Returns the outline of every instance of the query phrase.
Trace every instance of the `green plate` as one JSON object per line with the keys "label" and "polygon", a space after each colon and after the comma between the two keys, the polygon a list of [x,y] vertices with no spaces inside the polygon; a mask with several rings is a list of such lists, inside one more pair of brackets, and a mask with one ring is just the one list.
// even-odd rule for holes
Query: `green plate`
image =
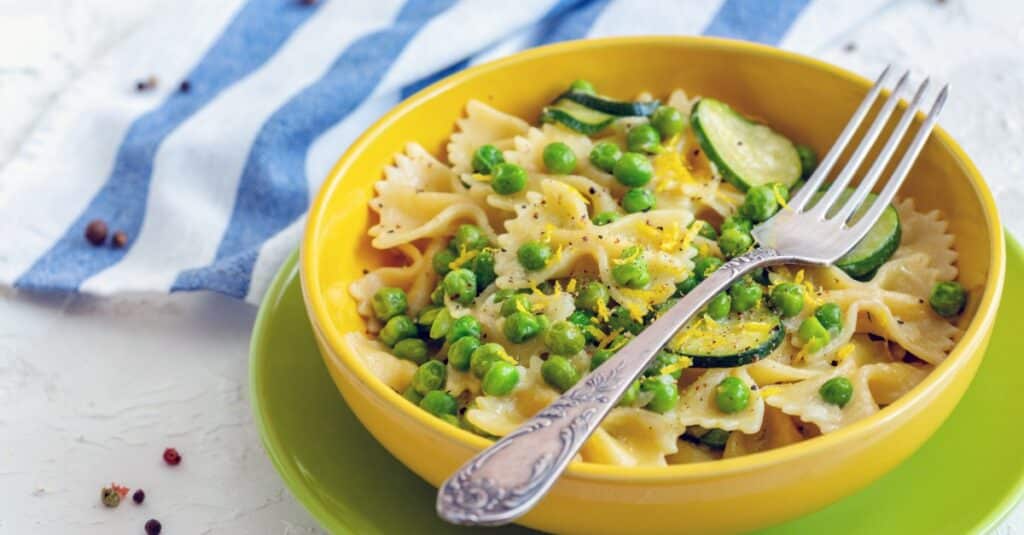
{"label": "green plate", "polygon": [[[390,456],[359,423],[336,390],[319,355],[303,306],[295,254],[283,266],[265,297],[254,327],[251,351],[251,393],[254,412],[268,454],[294,495],[326,529],[333,533],[453,533],[470,531],[441,523],[434,514],[434,489]],[[1024,337],[1016,336],[1014,322],[1024,314],[1024,251],[1011,239],[1008,244],[1007,276],[1003,301],[989,352],[965,397],[942,428],[909,460],[861,492],[810,515],[762,532],[768,534],[959,534],[984,532],[996,525],[1020,498],[1024,478],[1024,458],[1020,446],[1024,431],[1006,420],[1024,413],[1024,396],[1020,395],[1024,364]],[[521,528],[505,528],[494,533],[527,532]]]}

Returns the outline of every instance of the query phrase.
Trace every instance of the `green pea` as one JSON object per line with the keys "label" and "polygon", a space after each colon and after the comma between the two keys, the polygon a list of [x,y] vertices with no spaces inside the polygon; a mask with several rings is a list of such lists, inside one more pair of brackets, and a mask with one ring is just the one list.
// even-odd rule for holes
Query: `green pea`
{"label": "green pea", "polygon": [[598,226],[602,226],[615,221],[619,219],[620,215],[615,212],[606,211],[595,215],[593,219],[593,223]]}
{"label": "green pea", "polygon": [[693,290],[700,282],[698,278],[695,274],[691,273],[686,279],[676,284],[676,295],[681,296],[686,294]]}
{"label": "green pea", "polygon": [[653,176],[654,172],[653,167],[645,155],[634,152],[625,152],[616,163],[613,169],[613,173],[616,179],[625,186],[632,187],[640,187],[648,183]]}
{"label": "green pea", "polygon": [[474,153],[472,160],[472,167],[474,172],[484,174],[491,174],[495,166],[505,161],[503,154],[498,148],[490,144],[486,144],[478,148]]}
{"label": "green pea", "polygon": [[633,405],[636,403],[640,390],[641,384],[639,380],[635,380],[630,385],[619,400],[618,406],[628,407]]}
{"label": "green pea", "polygon": [[584,79],[575,79],[570,85],[570,90],[577,92],[585,93],[590,94],[596,94],[596,90],[592,83]]}
{"label": "green pea", "polygon": [[480,339],[472,336],[465,336],[457,340],[450,345],[447,352],[448,362],[454,369],[461,371],[467,371],[470,367],[470,361],[472,353],[481,345]]}
{"label": "green pea", "polygon": [[503,195],[508,195],[516,193],[523,190],[526,186],[527,178],[526,171],[521,167],[515,164],[509,163],[499,163],[494,168],[491,183],[493,190],[497,193]]}
{"label": "green pea", "polygon": [[[662,370],[667,367],[676,364],[681,356],[662,350],[657,353],[654,359],[644,372],[644,376],[653,377],[663,375]],[[674,379],[677,379],[681,376],[682,370],[677,370],[667,374]]]}
{"label": "green pea", "polygon": [[723,254],[729,257],[739,256],[748,250],[753,244],[753,238],[749,233],[745,232],[738,228],[729,228],[721,233],[718,239],[718,244]]}
{"label": "green pea", "polygon": [[454,320],[451,325],[446,334],[446,341],[452,343],[464,337],[473,337],[480,338],[482,330],[479,321],[475,318],[468,315],[464,315]]}
{"label": "green pea", "polygon": [[566,144],[562,142],[554,142],[547,145],[544,149],[542,154],[542,158],[546,168],[552,173],[557,174],[569,174],[573,172],[576,166],[577,160],[576,156],[572,149]]}
{"label": "green pea", "polygon": [[540,331],[540,324],[535,314],[517,311],[505,318],[503,329],[504,334],[508,340],[514,343],[522,343],[536,336]]}
{"label": "green pea", "polygon": [[642,381],[640,387],[640,391],[651,394],[650,401],[647,403],[646,408],[657,413],[663,414],[675,408],[679,400],[679,393],[677,385],[671,377],[666,375],[647,378]]}
{"label": "green pea", "polygon": [[589,343],[597,343],[598,339],[592,332],[591,327],[594,325],[592,321],[594,316],[593,313],[583,310],[575,310],[566,320],[577,326],[583,334],[586,342]]}
{"label": "green pea", "polygon": [[428,412],[436,416],[441,417],[448,415],[454,416],[458,411],[458,403],[456,399],[446,392],[439,390],[433,390],[425,394],[419,404],[419,406]]}
{"label": "green pea", "polygon": [[721,227],[721,233],[731,228],[740,228],[743,232],[748,233],[752,230],[753,225],[751,221],[740,215],[734,215],[726,218]]}
{"label": "green pea", "polygon": [[736,377],[731,376],[725,378],[716,388],[715,396],[716,404],[721,411],[727,413],[735,413],[744,410],[749,404],[751,393],[749,387],[743,381]]}
{"label": "green pea", "polygon": [[830,404],[838,406],[842,408],[852,399],[854,387],[851,381],[845,377],[840,376],[831,378],[820,387],[819,392],[823,400]]}
{"label": "green pea", "polygon": [[570,356],[580,352],[584,347],[586,341],[584,335],[577,326],[567,321],[559,321],[552,324],[545,333],[544,338],[545,345],[554,353]]}
{"label": "green pea", "polygon": [[744,312],[755,307],[762,298],[763,294],[763,288],[758,284],[750,280],[742,280],[732,285],[730,289],[730,295],[732,298],[732,310],[739,312]]}
{"label": "green pea", "polygon": [[566,357],[558,355],[552,355],[541,365],[541,374],[546,383],[559,391],[564,392],[572,387],[580,378],[578,372],[572,364]]}
{"label": "green pea", "polygon": [[437,252],[432,259],[432,265],[436,273],[443,276],[451,271],[450,265],[458,256],[456,252],[450,248],[446,248]]}
{"label": "green pea", "polygon": [[743,203],[740,209],[740,213],[753,222],[762,222],[767,220],[778,211],[779,207],[775,194],[770,184],[751,187],[747,192]]}
{"label": "green pea", "polygon": [[510,393],[517,385],[520,379],[518,369],[513,365],[504,361],[497,361],[492,364],[482,379],[481,387],[484,394],[490,396],[504,396]]}
{"label": "green pea", "polygon": [[453,426],[458,428],[462,428],[461,422],[457,416],[453,414],[443,414],[439,416],[440,419]]}
{"label": "green pea", "polygon": [[732,303],[732,298],[727,292],[721,292],[713,297],[706,307],[706,312],[712,319],[717,321],[725,319],[728,315],[731,309]]}
{"label": "green pea", "polygon": [[494,282],[497,277],[495,269],[495,259],[493,251],[485,248],[479,251],[472,261],[472,270],[476,278],[476,284],[478,292]]}
{"label": "green pea", "polygon": [[720,429],[710,429],[705,434],[700,437],[700,442],[714,449],[723,449],[730,435],[730,432]]}
{"label": "green pea", "polygon": [[591,358],[590,367],[591,370],[597,369],[601,365],[615,355],[615,351],[606,348],[595,351]]}
{"label": "green pea", "polygon": [[467,250],[477,250],[489,245],[488,239],[480,227],[470,224],[462,224],[457,229],[451,245],[458,251]]}
{"label": "green pea", "polygon": [[462,268],[450,271],[443,279],[443,285],[445,293],[448,297],[457,302],[467,305],[472,303],[477,293],[476,277],[474,273],[467,269]]}
{"label": "green pea", "polygon": [[443,387],[446,379],[446,367],[442,362],[435,360],[429,360],[418,367],[412,379],[412,385],[415,390],[421,394],[424,395],[433,390],[437,390]]}
{"label": "green pea", "polygon": [[936,284],[932,290],[929,299],[929,303],[933,310],[939,315],[943,317],[951,317],[961,313],[965,306],[967,296],[965,290],[958,282],[952,281],[944,281]]}
{"label": "green pea", "polygon": [[393,317],[404,313],[407,308],[407,300],[405,292],[401,288],[388,287],[384,287],[377,290],[372,298],[372,307],[377,317],[382,321],[386,321]]}
{"label": "green pea", "polygon": [[507,317],[517,312],[527,311],[531,311],[531,305],[527,296],[523,294],[515,294],[504,301],[500,309],[500,312],[503,317]]}
{"label": "green pea", "polygon": [[526,270],[533,271],[541,270],[546,266],[552,255],[551,249],[549,245],[538,242],[533,241],[522,244],[517,251],[517,257],[519,262]]}
{"label": "green pea", "polygon": [[575,307],[593,312],[597,312],[602,306],[607,306],[609,297],[607,288],[601,282],[593,281],[586,284],[581,290],[575,299]]}
{"label": "green pea", "polygon": [[622,199],[621,203],[624,209],[628,213],[646,212],[652,209],[656,206],[656,200],[654,194],[649,190],[641,188],[632,188],[626,192]]}
{"label": "green pea", "polygon": [[720,258],[712,256],[699,256],[694,261],[694,275],[696,275],[699,280],[704,280],[708,275],[722,266],[724,262]]}
{"label": "green pea", "polygon": [[438,305],[442,305],[444,302],[444,294],[443,285],[439,282],[430,295],[430,299],[432,304]]}
{"label": "green pea", "polygon": [[418,363],[426,362],[428,350],[426,342],[417,338],[407,338],[396,343],[392,351],[396,357]]}
{"label": "green pea", "polygon": [[626,136],[627,146],[630,151],[637,152],[655,153],[661,151],[661,137],[656,129],[649,124],[641,124],[630,129]]}
{"label": "green pea", "polygon": [[837,303],[824,303],[815,310],[815,316],[823,327],[829,331],[838,331],[842,326],[842,312]]}
{"label": "green pea", "polygon": [[685,125],[685,120],[682,113],[676,108],[668,105],[657,108],[650,118],[651,123],[657,130],[660,134],[662,138],[668,139],[682,132]]}
{"label": "green pea", "polygon": [[801,165],[801,178],[805,179],[809,178],[816,168],[818,163],[817,156],[814,150],[808,146],[804,145],[797,145],[796,149]]}
{"label": "green pea", "polygon": [[482,379],[493,364],[494,362],[501,361],[506,353],[504,349],[500,344],[494,343],[487,343],[480,346],[472,352],[470,360],[470,368],[475,376]]}
{"label": "green pea", "polygon": [[594,145],[590,153],[589,158],[590,162],[596,167],[608,173],[612,173],[616,164],[622,156],[622,150],[614,143],[606,141],[602,141]]}
{"label": "green pea", "polygon": [[646,261],[643,257],[641,250],[638,246],[630,246],[623,250],[620,256],[620,260],[627,260],[626,262],[614,265],[612,269],[612,274],[613,278],[619,285],[634,289],[641,289],[647,286],[650,281],[650,275],[648,271]]}
{"label": "green pea", "polygon": [[423,397],[420,393],[415,390],[412,386],[409,386],[402,394],[403,397],[413,403],[418,405]]}
{"label": "green pea", "polygon": [[453,320],[447,308],[442,308],[436,315],[429,331],[429,337],[434,340],[445,338],[451,327]]}
{"label": "green pea", "polygon": [[697,235],[710,240],[718,240],[718,234],[713,225],[706,221],[698,219],[692,222],[688,229],[693,227],[693,225],[701,225]]}
{"label": "green pea", "polygon": [[418,330],[414,321],[409,317],[405,315],[398,315],[389,319],[380,331],[378,336],[379,340],[388,346],[393,347],[401,340],[417,336]]}
{"label": "green pea", "polygon": [[787,282],[778,284],[771,292],[771,300],[773,305],[780,313],[783,318],[788,318],[796,316],[802,311],[804,304],[804,295],[803,288],[799,285]]}
{"label": "green pea", "polygon": [[618,330],[634,334],[638,334],[643,328],[642,323],[632,317],[627,309],[620,306],[616,306],[610,311],[609,318],[607,322],[608,327],[614,330]]}
{"label": "green pea", "polygon": [[816,317],[811,316],[804,319],[799,327],[797,334],[800,338],[812,352],[819,350],[829,342],[831,338],[829,332],[820,322]]}

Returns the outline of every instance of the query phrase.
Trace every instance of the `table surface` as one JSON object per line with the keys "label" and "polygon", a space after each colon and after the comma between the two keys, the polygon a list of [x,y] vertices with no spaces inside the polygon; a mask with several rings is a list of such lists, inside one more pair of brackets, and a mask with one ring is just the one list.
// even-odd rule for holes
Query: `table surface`
{"label": "table surface", "polygon": [[[265,455],[250,413],[247,368],[248,344],[255,308],[217,295],[193,294],[127,296],[102,300],[84,296],[32,296],[0,288],[0,424],[0,533],[140,533],[146,518],[159,518],[169,533],[321,533],[314,520],[290,496]],[[877,66],[895,60],[952,82],[954,91],[941,122],[968,151],[991,184],[1009,229],[1019,236],[1024,229],[1024,188],[1015,178],[1024,172],[1024,154],[1017,146],[1024,118],[1024,4],[1012,1],[884,1],[870,20],[853,21],[848,31],[810,52],[824,59],[861,72],[876,72]],[[54,97],[94,61],[141,22],[181,0],[41,0],[30,2],[0,0],[0,165],[6,163]],[[112,481],[148,492],[144,505],[107,509],[98,502],[100,488]],[[1019,506],[997,531],[1002,534],[1024,532],[1024,508]],[[167,446],[179,448],[185,461],[169,470],[160,458]]]}

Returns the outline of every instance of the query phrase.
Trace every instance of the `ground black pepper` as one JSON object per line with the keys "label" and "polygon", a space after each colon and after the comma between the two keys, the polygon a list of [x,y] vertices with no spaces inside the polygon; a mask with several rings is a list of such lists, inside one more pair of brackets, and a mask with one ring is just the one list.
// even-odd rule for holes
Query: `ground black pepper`
{"label": "ground black pepper", "polygon": [[114,233],[111,241],[111,245],[115,248],[122,248],[126,246],[128,239],[126,233],[119,230]]}
{"label": "ground black pepper", "polygon": [[108,233],[108,227],[105,221],[97,219],[88,223],[85,232],[85,237],[93,246],[100,246],[106,241]]}
{"label": "ground black pepper", "polygon": [[151,519],[146,522],[144,527],[147,535],[159,535],[162,530],[162,526],[160,522],[155,519]]}

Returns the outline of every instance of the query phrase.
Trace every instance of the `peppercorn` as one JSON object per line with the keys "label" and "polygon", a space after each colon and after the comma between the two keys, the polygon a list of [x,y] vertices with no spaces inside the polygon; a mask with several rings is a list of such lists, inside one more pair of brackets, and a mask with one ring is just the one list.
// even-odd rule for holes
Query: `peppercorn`
{"label": "peppercorn", "polygon": [[85,232],[85,237],[93,246],[100,246],[106,241],[108,233],[108,227],[105,221],[97,219],[88,223]]}
{"label": "peppercorn", "polygon": [[168,465],[175,466],[180,463],[182,458],[178,451],[174,448],[166,448],[163,454],[163,459]]}
{"label": "peppercorn", "polygon": [[136,91],[141,92],[151,90],[156,88],[158,80],[155,76],[150,76],[145,79],[137,81],[135,87]]}
{"label": "peppercorn", "polygon": [[113,508],[119,505],[121,497],[117,490],[112,487],[103,487],[101,491],[101,502],[107,507]]}
{"label": "peppercorn", "polygon": [[123,248],[127,243],[128,239],[126,234],[124,231],[118,230],[113,234],[111,244],[115,248]]}
{"label": "peppercorn", "polygon": [[191,85],[189,80],[184,80],[180,83],[179,87],[179,91],[185,93],[189,92],[191,88]]}
{"label": "peppercorn", "polygon": [[145,524],[145,530],[147,535],[158,535],[161,533],[162,527],[161,523],[155,519],[149,519]]}
{"label": "peppercorn", "polygon": [[134,503],[139,504],[143,503],[145,499],[145,492],[141,489],[137,489],[132,496]]}

